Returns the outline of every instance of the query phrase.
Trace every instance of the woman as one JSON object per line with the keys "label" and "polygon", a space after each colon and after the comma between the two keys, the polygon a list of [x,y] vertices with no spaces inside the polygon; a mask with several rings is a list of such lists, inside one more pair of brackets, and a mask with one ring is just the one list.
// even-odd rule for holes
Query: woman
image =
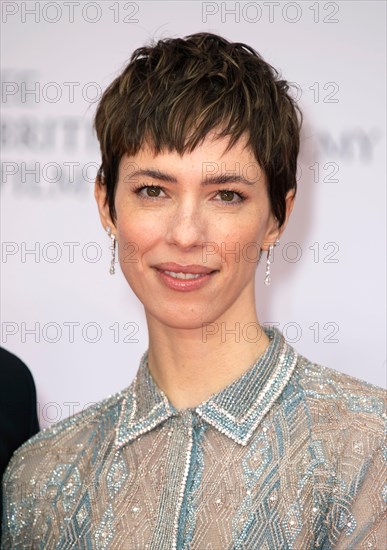
{"label": "woman", "polygon": [[5,501],[3,548],[232,549],[381,548],[384,540],[383,444],[382,429],[384,394],[381,389],[336,371],[312,363],[287,344],[278,329],[260,326],[255,302],[255,271],[263,250],[266,263],[265,284],[269,284],[273,248],[284,231],[294,203],[301,114],[288,93],[287,83],[251,48],[204,32],[181,39],[170,39],[135,51],[128,65],[103,94],[94,120],[102,155],[102,165],[94,190],[103,226],[112,240],[111,274],[114,270],[117,243],[120,266],[129,284],[144,306],[149,332],[149,347],[142,357],[135,380],[125,390],[38,434],[16,452],[4,478]]}

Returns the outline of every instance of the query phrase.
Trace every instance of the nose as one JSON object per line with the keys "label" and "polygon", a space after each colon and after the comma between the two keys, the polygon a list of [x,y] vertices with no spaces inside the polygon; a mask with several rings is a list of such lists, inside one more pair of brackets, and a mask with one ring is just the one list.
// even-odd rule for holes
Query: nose
{"label": "nose", "polygon": [[205,239],[206,223],[199,204],[191,198],[187,197],[186,200],[179,201],[170,217],[168,221],[166,233],[166,241],[170,244],[176,245],[183,249],[188,249],[195,246],[201,246]]}

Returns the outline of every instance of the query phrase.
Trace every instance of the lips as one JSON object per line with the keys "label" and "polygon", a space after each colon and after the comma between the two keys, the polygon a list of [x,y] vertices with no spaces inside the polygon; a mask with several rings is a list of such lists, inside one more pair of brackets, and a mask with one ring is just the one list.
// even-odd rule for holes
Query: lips
{"label": "lips", "polygon": [[[210,283],[216,275],[218,270],[214,270],[207,273],[203,273],[203,266],[194,266],[190,265],[189,269],[201,268],[202,272],[197,274],[185,273],[178,271],[172,271],[155,268],[155,272],[157,273],[158,280],[171,290],[181,292],[189,292],[198,290]],[[180,269],[183,267],[187,269],[189,266],[181,266],[173,269]]]}
{"label": "lips", "polygon": [[197,264],[186,265],[182,265],[171,262],[166,263],[162,263],[152,266],[160,271],[176,273],[193,274],[209,274],[214,272],[218,270],[201,265]]}
{"label": "lips", "polygon": [[178,272],[174,272],[165,270],[164,273],[173,277],[174,278],[178,278],[183,280],[187,280],[194,279],[204,276],[206,274],[197,274]]}

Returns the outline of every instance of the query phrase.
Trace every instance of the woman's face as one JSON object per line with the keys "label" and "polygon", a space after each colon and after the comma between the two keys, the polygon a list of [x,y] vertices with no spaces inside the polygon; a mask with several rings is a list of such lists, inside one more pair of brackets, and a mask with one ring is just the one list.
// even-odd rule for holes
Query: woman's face
{"label": "woman's face", "polygon": [[[147,317],[151,316],[169,327],[184,328],[200,328],[204,324],[226,319],[236,321],[243,319],[247,308],[255,307],[254,284],[255,272],[261,247],[266,249],[279,235],[278,225],[271,212],[265,176],[257,163],[251,150],[245,147],[244,138],[226,153],[228,138],[213,140],[210,133],[203,143],[192,152],[181,156],[176,152],[167,152],[154,156],[150,148],[144,148],[136,155],[123,157],[120,164],[115,200],[117,219],[114,226],[104,205],[104,187],[96,184],[96,197],[104,227],[110,226],[117,239],[119,259],[122,271],[132,289],[144,306]],[[195,278],[182,279],[164,272],[178,272],[185,269],[191,273],[196,271]]]}

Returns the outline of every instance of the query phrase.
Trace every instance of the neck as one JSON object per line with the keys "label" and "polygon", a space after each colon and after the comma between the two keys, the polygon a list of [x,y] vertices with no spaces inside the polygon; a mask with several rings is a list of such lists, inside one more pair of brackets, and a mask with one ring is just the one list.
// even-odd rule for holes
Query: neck
{"label": "neck", "polygon": [[243,315],[226,315],[214,322],[187,329],[166,326],[157,319],[147,314],[149,335],[148,366],[151,374],[158,387],[165,393],[172,405],[178,409],[183,409],[195,407],[230,384],[248,370],[266,350],[270,341],[260,325],[254,306]]}

